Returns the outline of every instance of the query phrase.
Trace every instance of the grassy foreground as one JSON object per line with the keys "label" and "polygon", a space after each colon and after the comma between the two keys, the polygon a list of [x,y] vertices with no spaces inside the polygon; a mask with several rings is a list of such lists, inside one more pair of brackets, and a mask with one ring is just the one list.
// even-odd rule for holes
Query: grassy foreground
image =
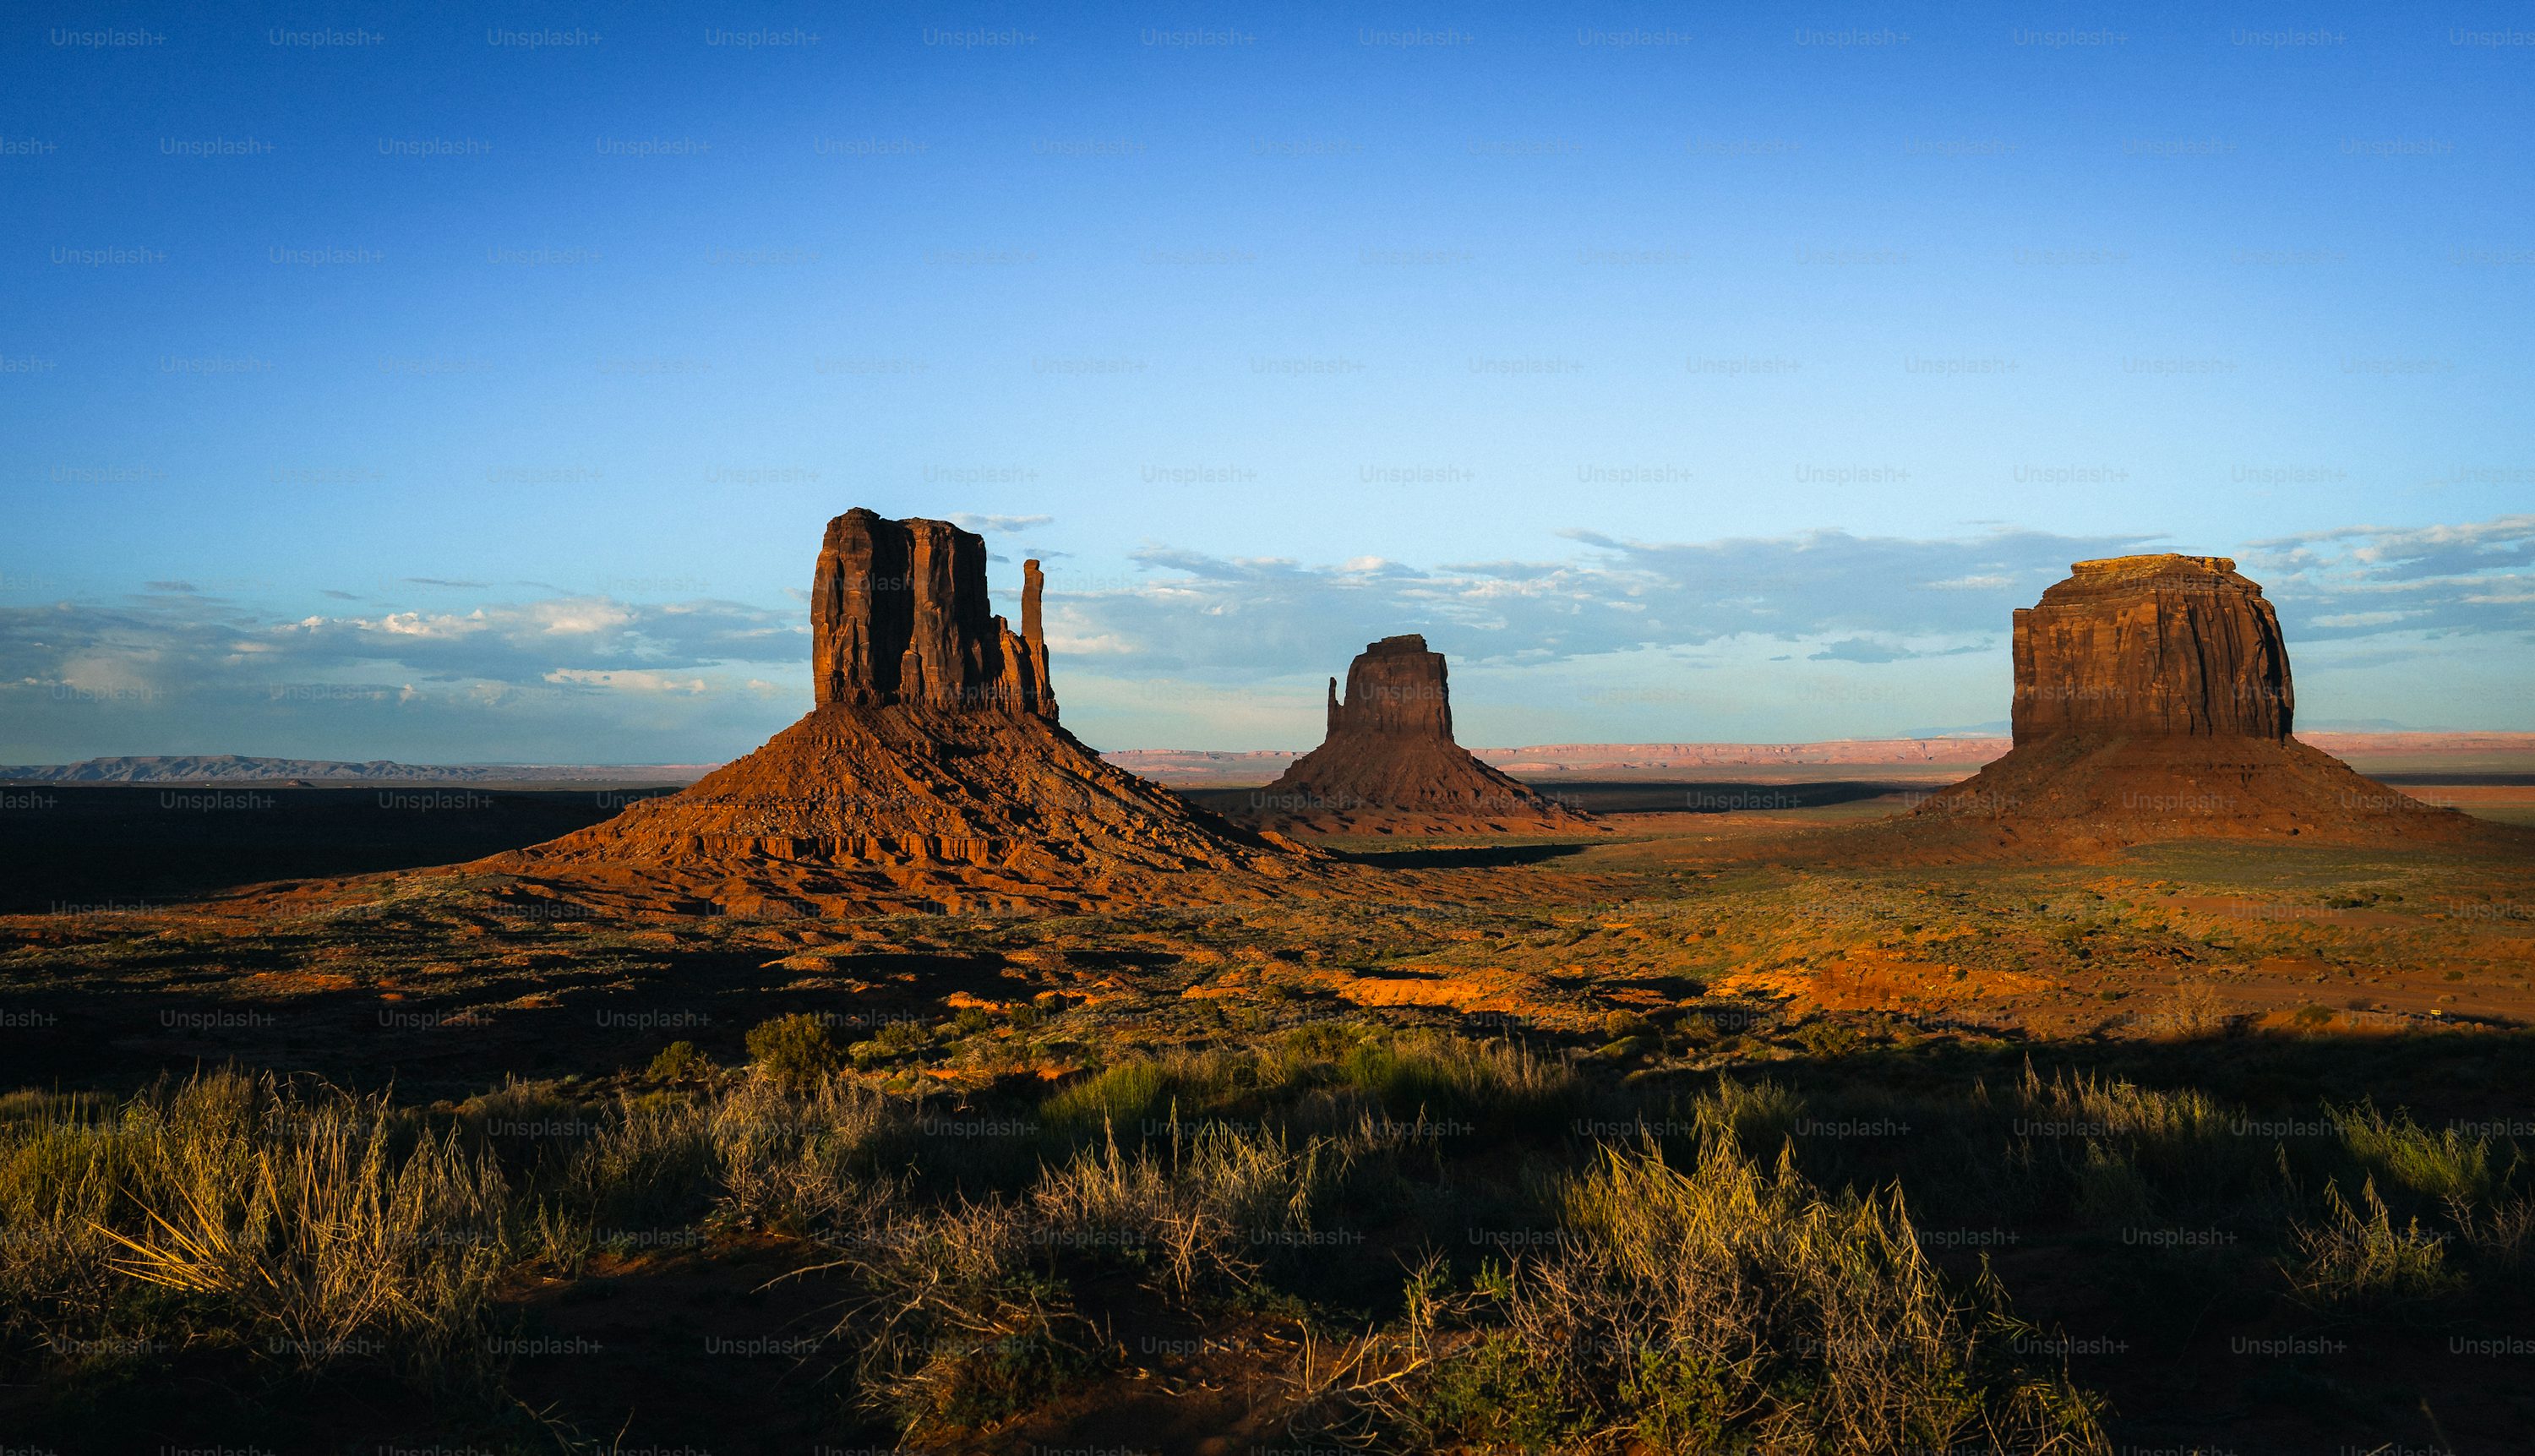
{"label": "grassy foreground", "polygon": [[[748,1066],[721,1068],[681,1047],[608,1093],[528,1082],[428,1108],[269,1076],[208,1072],[128,1098],[21,1092],[0,1103],[0,1424],[78,1452],[259,1440],[267,1450],[332,1450],[419,1435],[488,1451],[626,1450],[628,1352],[569,1334],[572,1294],[655,1267],[750,1256],[740,1296],[768,1299],[753,1336],[650,1351],[661,1367],[715,1355],[781,1363],[782,1424],[810,1445],[1021,1451],[1070,1432],[1138,1382],[1244,1378],[1205,1418],[1274,1448],[1592,1452],[2108,1451],[2106,1400],[2081,1373],[2126,1322],[2167,1320],[2181,1300],[2283,1357],[2254,1382],[2334,1381],[2296,1358],[2382,1330],[2507,1331],[2529,1313],[2535,1206],[2510,1128],[2427,1130],[2399,1111],[2326,1101],[2288,1116],[2077,1071],[1992,1067],[1885,1078],[1851,1059],[1821,1075],[1630,1077],[1499,1042],[1323,1022],[1246,1045],[1122,1061],[1051,1094],[948,1100],[891,1090],[804,1017],[761,1026]],[[2043,1324],[2016,1300],[2024,1277],[2103,1329]],[[2071,1282],[2113,1292],[2110,1309],[2063,1298]]]}

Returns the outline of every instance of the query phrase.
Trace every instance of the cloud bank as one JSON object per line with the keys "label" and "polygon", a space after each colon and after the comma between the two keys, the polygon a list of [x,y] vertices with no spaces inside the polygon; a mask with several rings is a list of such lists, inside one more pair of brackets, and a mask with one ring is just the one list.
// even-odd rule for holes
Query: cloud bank
{"label": "cloud bank", "polygon": [[[1250,739],[1292,714],[1266,714],[1383,634],[1421,631],[1454,659],[1455,680],[1515,700],[1554,682],[1572,732],[1620,737],[1649,732],[1648,705],[1666,705],[1658,728],[1699,733],[1698,702],[1777,694],[1798,736],[1806,705],[1869,705],[1890,728],[1993,719],[2010,615],[2079,559],[2140,550],[2224,548],[2146,536],[2077,537],[2003,529],[1960,540],[1861,537],[1838,531],[1699,542],[1647,542],[1575,531],[1549,558],[1418,565],[1364,556],[1319,564],[1150,547],[1135,553],[1136,575],[1069,591],[1064,570],[1050,576],[1050,637],[1077,703],[1120,747],[1145,732]],[[649,602],[572,594],[472,607],[312,614],[280,619],[179,581],[115,600],[0,606],[0,762],[35,762],[104,753],[236,751],[471,760],[693,761],[743,752],[807,706],[807,624],[797,603],[770,608],[717,600]],[[2535,728],[2523,643],[2535,634],[2535,515],[2407,529],[2359,526],[2246,543],[2235,554],[2277,603],[2302,674],[2347,704],[2338,717],[2422,716],[2460,727]],[[1732,682],[1674,693],[1666,677],[1716,667]]]}

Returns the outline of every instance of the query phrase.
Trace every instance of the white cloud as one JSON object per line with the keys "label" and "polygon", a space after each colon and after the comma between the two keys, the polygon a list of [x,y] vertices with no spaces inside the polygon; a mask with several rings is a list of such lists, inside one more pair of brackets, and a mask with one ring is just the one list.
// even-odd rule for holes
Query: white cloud
{"label": "white cloud", "polygon": [[[1060,698],[1144,742],[1166,741],[1196,720],[1223,724],[1217,742],[1289,720],[1312,731],[1314,704],[1264,706],[1252,695],[1267,683],[1314,687],[1379,636],[1420,631],[1453,660],[1456,683],[1495,683],[1500,742],[1531,731],[1580,736],[1813,733],[1996,718],[2010,615],[2080,559],[2158,547],[2160,538],[1999,531],[1958,540],[1865,538],[1838,532],[1696,542],[1641,542],[1578,533],[1558,559],[1414,565],[1367,555],[1321,564],[1156,547],[1138,554],[1144,577],[1052,597],[1048,624]],[[266,619],[213,597],[165,593],[0,609],[0,761],[36,761],[104,752],[284,751],[350,757],[586,760],[599,741],[620,761],[691,761],[743,751],[808,705],[806,611],[704,600],[661,605],[581,595],[433,609]],[[2525,728],[2524,637],[2535,634],[2535,516],[2406,529],[2355,527],[2251,543],[2236,554],[2278,604],[2302,677],[2340,697],[2339,716],[2381,715],[2369,687],[2438,663],[2446,674],[2383,699],[2439,720]],[[1682,673],[1706,675],[1695,708],[1673,698]],[[2381,662],[2349,646],[2400,648]]]}
{"label": "white cloud", "polygon": [[544,674],[543,680],[551,683],[587,685],[622,691],[653,693],[670,692],[701,694],[711,691],[708,682],[700,676],[681,679],[657,672],[638,669],[603,669],[558,668]]}
{"label": "white cloud", "polygon": [[[2482,522],[2409,528],[2350,527],[2250,542],[2241,566],[2277,599],[2293,647],[2300,635],[2367,636],[2394,625],[2442,633],[2535,633],[2535,515],[2513,514]],[[2400,596],[2403,611],[2388,613],[2380,606],[2388,596]]]}
{"label": "white cloud", "polygon": [[1048,515],[1010,515],[967,513],[956,513],[947,518],[953,524],[974,533],[1020,533],[1051,522],[1054,518]]}
{"label": "white cloud", "polygon": [[2024,605],[2078,559],[2142,548],[2148,538],[2071,538],[2002,531],[1967,540],[1918,540],[1819,532],[1797,537],[1679,543],[1626,541],[1588,533],[1569,534],[1584,550],[1564,560],[1445,564],[1428,570],[1368,556],[1318,567],[1285,558],[1215,557],[1166,546],[1139,552],[1137,559],[1154,575],[1150,583],[1067,598],[1074,636],[1136,643],[1136,668],[1159,674],[1244,675],[1339,665],[1368,639],[1418,630],[1455,659],[1499,662],[1566,660],[1638,649],[1700,644],[1747,632],[1792,640],[1819,634],[1974,637],[2005,632],[2013,606]]}
{"label": "white cloud", "polygon": [[[558,635],[592,635],[619,629],[635,620],[635,612],[629,607],[602,598],[536,602],[527,609],[527,617],[541,624],[546,633]],[[675,607],[662,608],[664,614],[675,614]]]}

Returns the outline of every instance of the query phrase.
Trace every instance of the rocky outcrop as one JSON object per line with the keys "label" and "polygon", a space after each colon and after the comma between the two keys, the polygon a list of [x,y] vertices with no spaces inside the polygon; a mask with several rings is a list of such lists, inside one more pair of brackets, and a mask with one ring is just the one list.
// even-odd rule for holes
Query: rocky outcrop
{"label": "rocky outcrop", "polygon": [[812,594],[814,701],[867,707],[905,704],[938,708],[1026,712],[1056,717],[1040,621],[1041,571],[1035,559],[1024,563],[1023,633],[1016,634],[988,608],[983,538],[947,522],[923,519],[892,521],[860,508],[830,521],[818,558]]}
{"label": "rocky outcrop", "polygon": [[2287,654],[2275,612],[2257,585],[2237,573],[2230,558],[2158,554],[2076,562],[2071,577],[2046,590],[2037,605],[2014,612],[2012,730],[2018,744],[2066,731],[2287,738],[2294,707]]}
{"label": "rocky outcrop", "polygon": [[2257,585],[2236,573],[2229,558],[2160,554],[2074,563],[2071,577],[2048,589],[2036,606],[2014,613],[2013,749],[1980,773],[1933,796],[1897,828],[1919,850],[1978,856],[2003,853],[2108,850],[2164,839],[2291,837],[2333,844],[2453,840],[2480,832],[2464,815],[2429,806],[2359,775],[2338,760],[2291,737],[2293,703],[2288,656],[2275,613]]}
{"label": "rocky outcrop", "polygon": [[768,743],[672,795],[639,801],[608,822],[469,867],[508,876],[524,892],[621,912],[830,916],[898,911],[1071,910],[1260,898],[1312,876],[1322,857],[1278,839],[1239,829],[1102,760],[1057,724],[1038,602],[1044,579],[1036,560],[1024,565],[1023,630],[1017,635],[989,609],[982,538],[942,521],[891,521],[860,509],[831,521],[819,553],[812,603],[816,708]]}
{"label": "rocky outcrop", "polygon": [[1344,699],[1330,679],[1325,743],[1252,797],[1251,814],[1265,824],[1327,833],[1383,832],[1446,832],[1583,826],[1587,817],[1543,796],[1527,786],[1480,762],[1453,742],[1445,657],[1429,650],[1422,636],[1403,634],[1370,644],[1350,665]]}
{"label": "rocky outcrop", "polygon": [[1329,679],[1326,736],[1329,741],[1351,736],[1424,738],[1451,742],[1453,738],[1446,661],[1442,654],[1429,651],[1422,635],[1393,636],[1373,643],[1349,665],[1344,700],[1340,699],[1336,678]]}

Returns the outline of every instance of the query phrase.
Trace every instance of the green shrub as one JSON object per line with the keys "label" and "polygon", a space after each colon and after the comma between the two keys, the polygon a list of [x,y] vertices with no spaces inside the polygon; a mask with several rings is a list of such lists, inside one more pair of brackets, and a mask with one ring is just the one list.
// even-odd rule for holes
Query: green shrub
{"label": "green shrub", "polygon": [[809,1013],[794,1013],[761,1023],[746,1034],[746,1045],[752,1060],[762,1072],[787,1088],[800,1088],[822,1079],[838,1066],[839,1053],[823,1019]]}
{"label": "green shrub", "polygon": [[910,1021],[894,1021],[884,1024],[872,1038],[853,1044],[847,1053],[856,1067],[868,1067],[901,1060],[929,1049],[933,1045],[932,1035],[920,1024]]}
{"label": "green shrub", "polygon": [[1007,1291],[992,1308],[1000,1326],[985,1334],[964,1331],[948,1336],[935,1348],[922,1384],[908,1386],[917,1399],[899,1398],[896,1408],[911,1430],[971,1430],[989,1426],[1055,1397],[1104,1367],[1094,1330],[1063,1301],[1062,1286],[1054,1281],[1029,1281],[1038,1297],[1025,1302]]}
{"label": "green shrub", "polygon": [[1814,1055],[1826,1058],[1845,1054],[1857,1048],[1862,1041],[1860,1033],[1853,1027],[1837,1022],[1823,1020],[1809,1023],[1795,1031],[1795,1040]]}
{"label": "green shrub", "polygon": [[1505,1331],[1487,1332],[1442,1366],[1416,1394],[1406,1413],[1412,1427],[1438,1432],[1451,1432],[1489,1448],[1529,1452],[1559,1449],[1577,1434],[1578,1420],[1568,1411],[1555,1381],[1519,1339]]}
{"label": "green shrub", "polygon": [[700,1052],[691,1042],[681,1040],[671,1043],[655,1055],[647,1069],[647,1077],[661,1082],[676,1082],[706,1076],[714,1070],[713,1063]]}
{"label": "green shrub", "polygon": [[1624,1009],[1614,1009],[1603,1016],[1603,1034],[1612,1041],[1619,1041],[1656,1035],[1657,1030],[1652,1022],[1640,1013]]}
{"label": "green shrub", "polygon": [[894,1417],[911,1445],[934,1443],[989,1425],[1054,1396],[1104,1364],[1102,1331],[1078,1311],[1064,1279],[1032,1269],[1032,1224],[1025,1210],[1009,1202],[968,1203],[890,1221],[871,1219],[838,1231],[835,1267],[850,1271],[865,1292],[835,1331],[855,1356],[862,1403]]}

